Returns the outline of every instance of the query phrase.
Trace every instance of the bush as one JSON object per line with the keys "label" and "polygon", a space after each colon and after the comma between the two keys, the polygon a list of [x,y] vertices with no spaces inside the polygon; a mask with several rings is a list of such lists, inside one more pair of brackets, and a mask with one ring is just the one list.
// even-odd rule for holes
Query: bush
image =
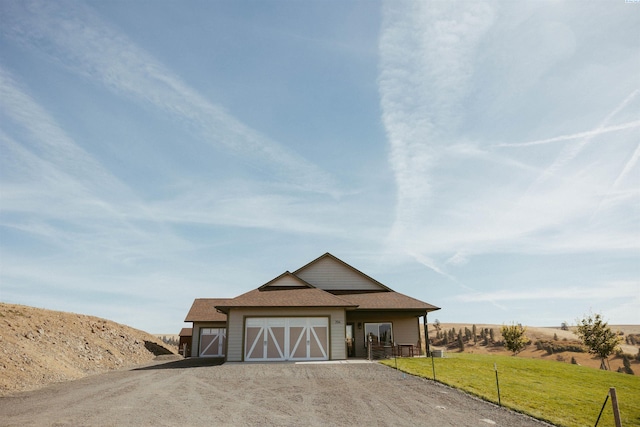
{"label": "bush", "polygon": [[536,341],[535,345],[537,350],[545,350],[549,354],[564,352],[569,352],[584,353],[587,351],[585,347],[580,344],[574,343],[570,343],[546,341]]}
{"label": "bush", "polygon": [[504,346],[515,354],[516,354],[523,350],[529,342],[529,339],[525,336],[526,328],[519,325],[512,324],[511,326],[502,326],[501,331],[503,338],[504,342]]}

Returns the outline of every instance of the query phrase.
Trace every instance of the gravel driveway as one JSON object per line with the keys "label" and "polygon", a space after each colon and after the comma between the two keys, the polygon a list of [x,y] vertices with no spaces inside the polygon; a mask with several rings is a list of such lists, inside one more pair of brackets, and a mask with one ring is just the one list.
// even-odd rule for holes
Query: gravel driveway
{"label": "gravel driveway", "polygon": [[132,370],[117,371],[55,385],[33,392],[27,392],[0,399],[0,426],[46,425],[65,426],[89,425],[182,426],[218,425],[239,426],[325,426],[329,425],[350,426],[426,425],[449,426],[542,426],[546,424],[471,397],[457,391],[430,381],[406,375],[376,363],[330,363],[216,364],[214,360],[189,359],[163,363]]}

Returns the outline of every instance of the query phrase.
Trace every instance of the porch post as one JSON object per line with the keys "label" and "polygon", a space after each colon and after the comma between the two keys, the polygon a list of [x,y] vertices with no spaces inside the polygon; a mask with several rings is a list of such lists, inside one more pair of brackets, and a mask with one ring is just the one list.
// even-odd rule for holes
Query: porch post
{"label": "porch post", "polygon": [[430,348],[428,330],[427,317],[427,313],[426,311],[423,317],[424,319],[424,323],[425,343],[426,357],[429,357],[431,353]]}

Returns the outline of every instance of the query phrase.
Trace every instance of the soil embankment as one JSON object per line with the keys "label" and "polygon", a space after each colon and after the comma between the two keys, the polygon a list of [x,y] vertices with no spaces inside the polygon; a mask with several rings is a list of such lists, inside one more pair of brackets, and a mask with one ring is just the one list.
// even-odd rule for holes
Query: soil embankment
{"label": "soil embankment", "polygon": [[0,303],[0,397],[16,392],[37,389],[48,384],[80,378],[92,374],[139,365],[149,362],[160,355],[171,355],[176,352],[154,336],[139,330],[107,320],[91,316],[41,309],[13,304]]}

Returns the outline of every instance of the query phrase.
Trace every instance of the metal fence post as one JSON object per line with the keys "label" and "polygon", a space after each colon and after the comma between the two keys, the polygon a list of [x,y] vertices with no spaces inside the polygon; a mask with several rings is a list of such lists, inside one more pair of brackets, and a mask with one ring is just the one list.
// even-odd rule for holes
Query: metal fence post
{"label": "metal fence post", "polygon": [[498,396],[499,406],[501,406],[501,400],[499,383],[498,376],[498,372],[497,365],[498,364],[494,363],[494,368],[496,377],[496,381]]}

